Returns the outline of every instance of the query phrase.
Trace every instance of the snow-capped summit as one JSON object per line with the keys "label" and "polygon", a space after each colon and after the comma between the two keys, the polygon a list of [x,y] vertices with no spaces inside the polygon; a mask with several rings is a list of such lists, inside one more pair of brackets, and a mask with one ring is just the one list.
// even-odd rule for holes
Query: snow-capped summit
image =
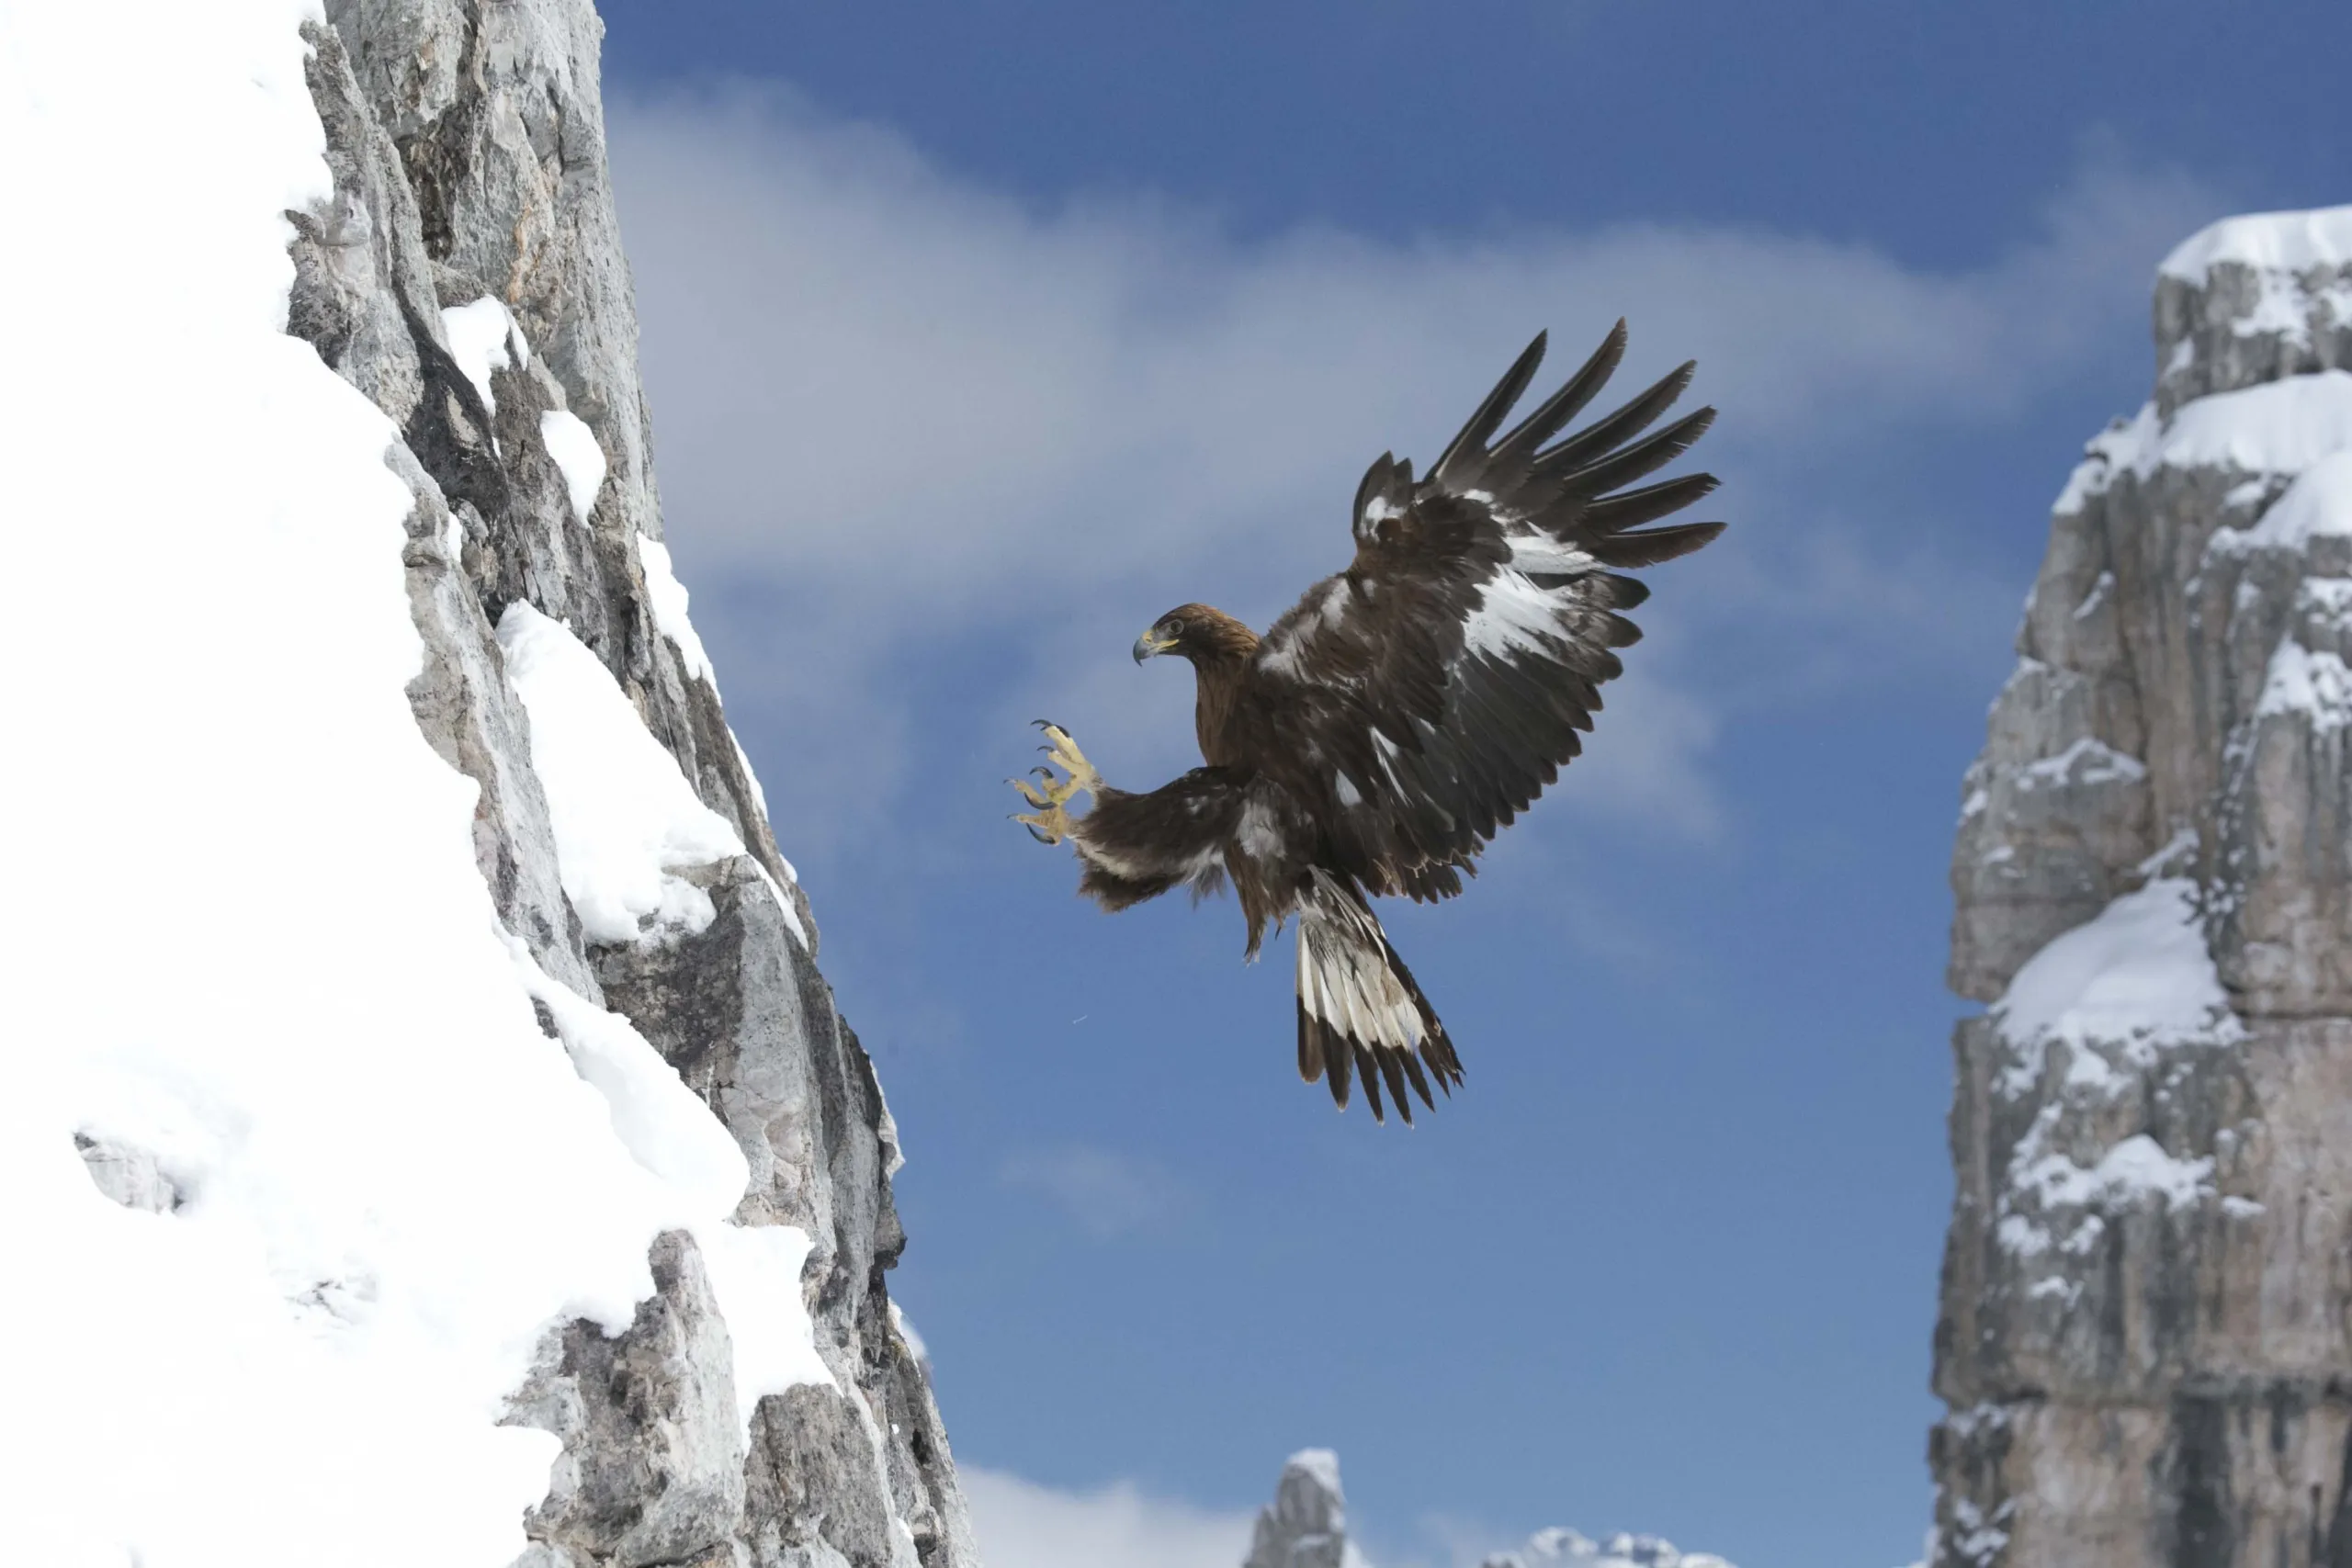
{"label": "snow-capped summit", "polygon": [[2218,220],[2182,242],[2159,264],[2159,275],[2192,283],[2205,283],[2217,265],[2227,263],[2257,270],[2301,274],[2315,268],[2338,269],[2352,262],[2352,206],[2297,211],[2281,211],[2235,216]]}
{"label": "snow-capped summit", "polygon": [[2352,206],[2310,211],[2266,213],[2225,219],[2199,231],[2174,250],[2159,266],[2154,303],[2158,377],[2154,403],[2165,416],[2197,398],[2335,367],[2352,367]]}
{"label": "snow-capped summit", "polygon": [[1347,1539],[1346,1507],[1337,1455],[1328,1449],[1309,1449],[1295,1454],[1286,1461],[1278,1483],[1275,1500],[1261,1510],[1254,1529],[1250,1551],[1242,1568],[1365,1568],[1362,1556]]}

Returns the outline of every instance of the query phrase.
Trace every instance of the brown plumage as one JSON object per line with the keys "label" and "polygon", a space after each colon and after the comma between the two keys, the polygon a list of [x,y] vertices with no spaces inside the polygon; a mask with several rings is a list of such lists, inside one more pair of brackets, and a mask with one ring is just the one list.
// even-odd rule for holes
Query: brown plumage
{"label": "brown plumage", "polygon": [[[1433,1108],[1430,1079],[1448,1094],[1463,1074],[1446,1031],[1371,911],[1368,895],[1437,900],[1457,895],[1482,849],[1574,759],[1637,627],[1623,616],[1648,593],[1623,570],[1650,567],[1697,549],[1722,531],[1719,522],[1648,526],[1709,493],[1716,481],[1702,473],[1626,489],[1681,456],[1713,420],[1707,408],[1645,434],[1690,383],[1689,363],[1582,431],[1554,440],[1610,378],[1625,348],[1622,321],[1581,369],[1509,433],[1495,434],[1532,378],[1546,341],[1539,334],[1421,480],[1390,454],[1371,465],[1355,498],[1353,562],[1313,588],[1261,637],[1223,612],[1194,603],[1167,613],[1136,643],[1136,660],[1176,653],[1194,667],[1200,768],[1144,795],[1104,786],[1065,734],[1047,727],[1068,779],[1023,788],[1041,813],[1021,818],[1049,842],[1068,836],[1082,860],[1081,891],[1115,911],[1184,884],[1199,894],[1230,884],[1245,914],[1252,958],[1270,926],[1298,919],[1297,1062],[1304,1079],[1324,1078],[1342,1109],[1359,1078],[1377,1121],[1384,1090],[1409,1123],[1411,1092]],[[1080,789],[1095,794],[1094,809],[1073,818],[1062,807]]]}

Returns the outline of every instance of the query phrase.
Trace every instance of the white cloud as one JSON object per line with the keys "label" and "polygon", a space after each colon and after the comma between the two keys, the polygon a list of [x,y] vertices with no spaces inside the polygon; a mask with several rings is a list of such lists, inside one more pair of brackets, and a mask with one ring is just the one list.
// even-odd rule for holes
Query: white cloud
{"label": "white cloud", "polygon": [[1124,1481],[1088,1494],[1059,1491],[1003,1472],[967,1465],[958,1467],[982,1553],[992,1568],[1238,1568],[1248,1551],[1254,1515],[1250,1511],[1216,1512],[1179,1501],[1151,1496]]}
{"label": "white cloud", "polygon": [[[1913,519],[1846,529],[1824,518],[1820,478],[1893,433],[2000,419],[2142,317],[2154,259],[2212,208],[2194,185],[2091,154],[2037,237],[1962,273],[1921,272],[1868,247],[1748,228],[1630,224],[1583,231],[1529,226],[1395,243],[1314,227],[1243,242],[1202,217],[1141,199],[1078,199],[1044,210],[944,174],[888,130],[830,119],[785,90],[748,88],[611,107],[612,151],[644,327],[644,349],[673,538],[717,642],[752,638],[745,604],[762,602],[759,667],[729,666],[729,698],[794,734],[857,716],[868,777],[887,773],[914,728],[909,661],[966,657],[983,641],[1004,664],[1002,726],[1046,713],[1070,726],[1117,777],[1162,773],[1190,761],[1189,692],[1127,670],[1123,653],[1137,628],[1174,603],[1204,597],[1261,625],[1348,554],[1344,511],[1364,463],[1385,446],[1428,460],[1537,325],[1570,364],[1623,312],[1634,329],[1627,389],[1689,355],[1701,359],[1700,394],[1726,412],[1700,454],[1729,484],[1708,510],[1739,525],[1708,553],[1657,573],[1646,645],[1566,794],[1584,805],[1703,835],[1721,815],[1705,757],[1724,702],[1751,680],[1706,655],[1722,636],[1772,637],[1799,685],[1885,677],[1980,645],[2015,604]],[[797,795],[792,779],[770,782],[799,809],[848,808]]]}
{"label": "white cloud", "polygon": [[1106,1240],[1142,1229],[1174,1215],[1182,1206],[1185,1194],[1171,1174],[1150,1161],[1104,1149],[1076,1145],[1023,1151],[1008,1157],[1000,1168],[1000,1178],[1006,1185],[1042,1195],[1097,1240]]}

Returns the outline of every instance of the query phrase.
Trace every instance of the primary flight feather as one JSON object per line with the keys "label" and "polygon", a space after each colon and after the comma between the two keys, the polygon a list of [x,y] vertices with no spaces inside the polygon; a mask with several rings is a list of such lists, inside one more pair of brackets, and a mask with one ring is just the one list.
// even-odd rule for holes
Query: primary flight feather
{"label": "primary flight feather", "polygon": [[[1561,437],[1610,378],[1626,346],[1622,320],[1580,369],[1515,426],[1496,436],[1541,365],[1546,339],[1539,333],[1421,479],[1390,454],[1373,462],[1355,495],[1353,562],[1314,586],[1262,636],[1207,604],[1185,604],[1161,617],[1135,643],[1135,660],[1181,654],[1196,671],[1196,732],[1204,765],[1152,792],[1133,794],[1105,785],[1065,731],[1045,724],[1060,777],[1040,768],[1041,785],[1014,780],[1036,811],[1018,817],[1044,842],[1070,841],[1082,863],[1080,891],[1114,911],[1185,885],[1200,894],[1230,885],[1242,905],[1253,958],[1269,926],[1297,918],[1297,1049],[1301,1077],[1325,1079],[1341,1109],[1360,1078],[1375,1120],[1383,1119],[1382,1086],[1409,1124],[1410,1091],[1433,1109],[1430,1080],[1448,1094],[1463,1075],[1448,1033],[1371,910],[1368,896],[1451,898],[1486,845],[1575,758],[1637,628],[1623,616],[1649,590],[1624,573],[1692,552],[1722,532],[1720,522],[1654,525],[1711,492],[1717,481],[1702,473],[1632,487],[1685,453],[1713,420],[1711,407],[1650,430],[1690,382],[1688,363],[1611,413]],[[1083,817],[1066,810],[1080,791],[1096,800]]]}

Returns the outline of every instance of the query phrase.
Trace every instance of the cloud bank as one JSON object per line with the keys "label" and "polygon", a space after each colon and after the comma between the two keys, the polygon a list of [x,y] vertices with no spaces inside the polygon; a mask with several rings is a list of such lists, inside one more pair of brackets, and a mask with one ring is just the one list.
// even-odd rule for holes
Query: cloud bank
{"label": "cloud bank", "polygon": [[1071,1493],[1044,1486],[1001,1472],[964,1465],[960,1471],[980,1546],[988,1561],[1001,1568],[1237,1568],[1247,1553],[1254,1516],[1247,1511],[1217,1512],[1147,1494],[1125,1481],[1091,1493]]}

